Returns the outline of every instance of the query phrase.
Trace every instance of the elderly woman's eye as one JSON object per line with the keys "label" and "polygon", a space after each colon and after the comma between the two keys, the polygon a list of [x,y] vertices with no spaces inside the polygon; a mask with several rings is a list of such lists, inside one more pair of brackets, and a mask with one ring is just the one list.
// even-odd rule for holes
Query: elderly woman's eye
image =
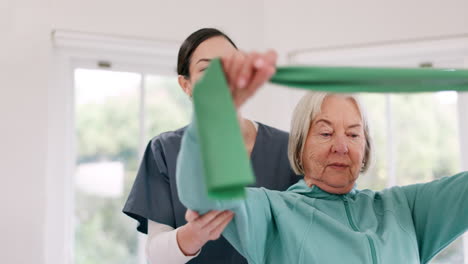
{"label": "elderly woman's eye", "polygon": [[357,138],[361,135],[357,134],[351,134],[349,135],[353,138]]}
{"label": "elderly woman's eye", "polygon": [[331,135],[331,133],[321,133],[320,135],[324,137],[330,137]]}

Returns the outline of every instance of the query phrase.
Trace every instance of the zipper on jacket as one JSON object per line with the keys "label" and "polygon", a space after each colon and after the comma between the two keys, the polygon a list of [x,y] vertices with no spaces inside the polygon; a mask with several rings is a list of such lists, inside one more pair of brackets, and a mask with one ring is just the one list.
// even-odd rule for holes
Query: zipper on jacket
{"label": "zipper on jacket", "polygon": [[373,263],[377,263],[376,256],[376,252],[373,240],[367,233],[366,235],[367,239],[368,239],[371,251],[371,254]]}
{"label": "zipper on jacket", "polygon": [[[348,221],[350,225],[354,231],[359,232],[359,231],[352,218],[351,215],[347,198],[343,196],[343,200]],[[376,251],[374,243],[372,238],[367,234],[365,234],[368,240],[371,252],[372,262],[372,263],[376,264],[377,263],[376,256]]]}
{"label": "zipper on jacket", "polygon": [[346,214],[350,225],[354,231],[358,232],[359,231],[355,224],[354,223],[351,216],[349,208],[348,201],[346,197],[343,197],[343,200],[345,207]]}

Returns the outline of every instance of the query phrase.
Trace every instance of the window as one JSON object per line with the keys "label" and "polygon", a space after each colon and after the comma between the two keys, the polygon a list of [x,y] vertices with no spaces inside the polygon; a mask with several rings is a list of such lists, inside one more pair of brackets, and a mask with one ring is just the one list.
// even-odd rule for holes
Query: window
{"label": "window", "polygon": [[190,102],[178,86],[175,76],[146,75],[138,72],[121,72],[106,70],[77,68],[74,72],[75,100],[76,159],[74,183],[74,264],[110,263],[115,264],[146,263],[143,249],[145,240],[139,239],[136,230],[136,221],[126,216],[121,212],[137,172],[143,148],[152,137],[164,131],[173,130],[187,124],[189,120]]}

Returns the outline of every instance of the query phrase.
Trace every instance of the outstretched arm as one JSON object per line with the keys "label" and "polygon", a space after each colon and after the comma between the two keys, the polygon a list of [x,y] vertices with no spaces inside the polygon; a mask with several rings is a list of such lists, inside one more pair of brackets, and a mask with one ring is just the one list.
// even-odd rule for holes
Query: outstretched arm
{"label": "outstretched arm", "polygon": [[456,175],[444,178],[423,184],[419,184],[402,187],[408,199],[409,206],[411,210],[419,247],[421,263],[426,263],[451,242],[468,230],[468,172],[463,172]]}

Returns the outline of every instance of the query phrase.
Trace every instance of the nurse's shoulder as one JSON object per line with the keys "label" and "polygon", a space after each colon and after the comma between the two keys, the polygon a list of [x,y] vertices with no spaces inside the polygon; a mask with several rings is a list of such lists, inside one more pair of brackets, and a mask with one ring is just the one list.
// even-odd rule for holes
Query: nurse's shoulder
{"label": "nurse's shoulder", "polygon": [[159,152],[166,153],[164,154],[172,153],[177,154],[179,151],[182,138],[187,126],[185,126],[181,128],[173,131],[170,131],[164,132],[152,138],[150,142],[153,153]]}

